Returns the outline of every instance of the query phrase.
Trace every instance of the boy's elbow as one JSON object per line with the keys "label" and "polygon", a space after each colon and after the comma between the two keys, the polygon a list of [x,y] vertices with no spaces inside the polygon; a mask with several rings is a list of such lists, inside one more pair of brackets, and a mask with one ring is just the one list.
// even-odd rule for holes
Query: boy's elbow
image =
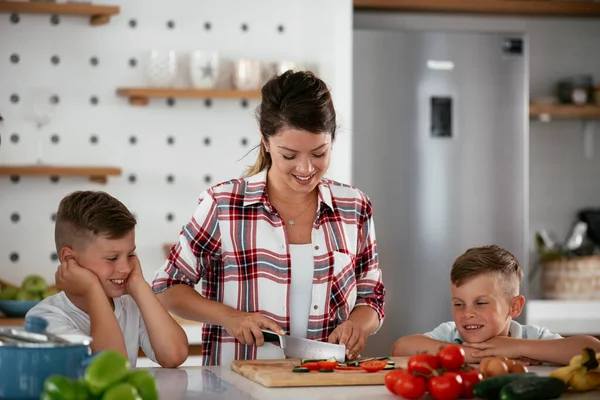
{"label": "boy's elbow", "polygon": [[404,356],[406,355],[402,343],[403,342],[403,338],[398,338],[395,342],[392,348],[392,356],[395,357]]}
{"label": "boy's elbow", "polygon": [[160,355],[156,355],[157,360],[156,360],[158,364],[165,368],[176,368],[185,362],[188,356],[189,352],[189,348],[186,341],[185,343],[182,343],[172,347],[167,354]]}

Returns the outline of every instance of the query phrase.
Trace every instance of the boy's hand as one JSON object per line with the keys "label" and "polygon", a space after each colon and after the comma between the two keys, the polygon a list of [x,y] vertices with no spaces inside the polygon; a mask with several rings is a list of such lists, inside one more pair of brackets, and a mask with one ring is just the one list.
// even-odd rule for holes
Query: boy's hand
{"label": "boy's hand", "polygon": [[351,320],[347,320],[336,327],[330,335],[328,341],[330,343],[334,343],[341,344],[346,346],[346,354],[349,360],[358,356],[362,351],[366,345],[366,335],[365,331]]}
{"label": "boy's hand", "polygon": [[57,287],[67,293],[84,298],[94,292],[94,287],[99,287],[102,289],[99,281],[96,275],[92,272],[80,266],[73,257],[67,257],[58,268],[55,274],[55,282]]}
{"label": "boy's hand", "polygon": [[521,348],[523,343],[522,340],[508,337],[496,336],[484,342],[478,343],[463,343],[463,346],[480,350],[472,353],[472,357],[480,358],[496,356],[503,356],[512,359],[520,359],[522,352]]}
{"label": "boy's hand", "polygon": [[134,263],[134,267],[127,278],[125,288],[125,293],[135,297],[135,293],[137,288],[142,284],[147,284],[144,278],[142,271],[140,262],[138,257],[134,256],[131,261]]}

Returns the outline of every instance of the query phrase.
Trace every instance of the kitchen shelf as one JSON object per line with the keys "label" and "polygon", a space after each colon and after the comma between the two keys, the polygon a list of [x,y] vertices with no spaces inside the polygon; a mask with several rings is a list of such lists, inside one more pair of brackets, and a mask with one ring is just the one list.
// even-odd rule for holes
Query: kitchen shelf
{"label": "kitchen shelf", "polygon": [[464,13],[510,15],[571,17],[600,17],[600,3],[551,0],[473,0],[353,0],[354,10],[377,10],[419,12],[452,13]]}
{"label": "kitchen shelf", "polygon": [[600,106],[592,105],[575,105],[553,104],[535,104],[531,103],[529,109],[530,118],[550,119],[555,118],[563,119],[567,118],[574,119],[600,119]]}
{"label": "kitchen shelf", "polygon": [[88,3],[62,3],[40,2],[4,1],[0,1],[0,13],[19,13],[42,14],[59,15],[82,16],[89,16],[90,20],[90,24],[95,26],[107,24],[110,20],[111,16],[119,14],[120,6],[100,5]]}
{"label": "kitchen shelf", "polygon": [[117,93],[119,96],[128,97],[131,105],[142,106],[146,106],[151,98],[185,98],[187,99],[198,98],[242,99],[261,98],[261,92],[258,90],[247,91],[226,89],[209,89],[205,90],[193,89],[163,88],[118,88]]}
{"label": "kitchen shelf", "polygon": [[91,181],[104,184],[108,181],[108,176],[121,176],[121,169],[114,167],[96,167],[92,166],[86,167],[59,166],[43,165],[16,165],[12,166],[0,166],[0,175],[21,176],[56,176],[79,177],[89,177]]}

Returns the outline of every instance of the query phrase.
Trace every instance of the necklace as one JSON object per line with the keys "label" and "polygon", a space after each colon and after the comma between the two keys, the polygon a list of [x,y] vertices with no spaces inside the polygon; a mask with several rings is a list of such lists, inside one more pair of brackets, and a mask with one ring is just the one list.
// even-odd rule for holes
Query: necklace
{"label": "necklace", "polygon": [[[311,200],[306,208],[305,208],[298,214],[288,219],[287,225],[292,226],[295,224],[295,219],[299,217],[305,213],[313,204],[312,200]],[[282,219],[283,221],[283,216]],[[284,222],[285,224],[285,221]]]}

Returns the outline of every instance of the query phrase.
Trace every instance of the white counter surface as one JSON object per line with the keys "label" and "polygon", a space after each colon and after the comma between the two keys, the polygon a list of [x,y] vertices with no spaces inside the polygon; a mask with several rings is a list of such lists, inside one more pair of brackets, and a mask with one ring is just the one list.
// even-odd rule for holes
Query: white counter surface
{"label": "white counter surface", "polygon": [[[374,400],[384,399],[393,400],[402,398],[390,393],[384,385],[368,386],[305,387],[301,388],[267,388],[253,382],[230,370],[229,366],[216,366],[214,367],[190,367],[175,369],[149,368],[152,374],[156,377],[158,382],[160,399],[175,400],[191,399],[230,400],[274,399],[279,400],[312,399],[335,400],[339,399]],[[566,393],[561,399],[576,399],[583,400],[600,399],[600,389],[585,393]],[[547,375],[556,367],[542,366],[540,367],[531,367],[530,371],[535,372],[542,376]],[[421,400],[432,400],[430,396],[426,396]]]}
{"label": "white counter surface", "polygon": [[550,300],[528,300],[526,303],[526,316],[527,324],[536,325],[548,328],[550,331],[558,333],[562,335],[572,335],[587,334],[595,336],[600,336],[600,300],[596,301],[572,301]]}

